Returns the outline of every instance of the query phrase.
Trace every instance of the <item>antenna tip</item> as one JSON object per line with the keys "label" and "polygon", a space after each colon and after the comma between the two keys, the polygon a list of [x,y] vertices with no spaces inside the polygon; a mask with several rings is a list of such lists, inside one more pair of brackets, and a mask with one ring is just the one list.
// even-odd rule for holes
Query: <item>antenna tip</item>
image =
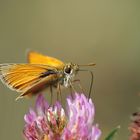
{"label": "antenna tip", "polygon": [[91,66],[95,66],[97,64],[93,63],[89,63],[88,65]]}

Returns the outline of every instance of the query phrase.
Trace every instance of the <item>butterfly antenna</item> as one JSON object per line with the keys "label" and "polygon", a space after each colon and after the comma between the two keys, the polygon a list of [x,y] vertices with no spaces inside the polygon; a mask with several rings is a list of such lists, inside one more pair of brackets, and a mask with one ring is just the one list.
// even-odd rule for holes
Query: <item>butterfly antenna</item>
{"label": "butterfly antenna", "polygon": [[77,66],[95,66],[97,64],[93,63],[88,63],[90,64],[82,64]]}

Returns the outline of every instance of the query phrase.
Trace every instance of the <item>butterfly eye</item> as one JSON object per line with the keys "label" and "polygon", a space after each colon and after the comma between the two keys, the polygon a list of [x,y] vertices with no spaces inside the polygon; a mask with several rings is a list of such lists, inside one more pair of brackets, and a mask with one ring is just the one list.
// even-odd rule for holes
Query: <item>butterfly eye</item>
{"label": "butterfly eye", "polygon": [[70,74],[71,72],[71,67],[66,67],[65,69],[65,73]]}

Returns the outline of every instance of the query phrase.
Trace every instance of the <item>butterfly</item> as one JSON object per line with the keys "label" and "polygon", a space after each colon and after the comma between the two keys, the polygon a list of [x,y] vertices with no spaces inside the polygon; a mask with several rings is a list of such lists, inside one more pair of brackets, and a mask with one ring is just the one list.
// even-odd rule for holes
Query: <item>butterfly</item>
{"label": "butterfly", "polygon": [[[44,89],[51,86],[56,87],[60,87],[60,85],[61,85],[67,88],[68,87],[72,86],[72,82],[75,76],[80,69],[79,68],[80,65],[71,63],[65,63],[53,57],[43,55],[37,52],[31,51],[28,54],[28,62],[30,63],[24,64],[0,64],[0,78],[3,83],[7,85],[7,87],[20,93],[20,94],[16,99],[22,98],[26,96],[30,96],[34,95],[38,93]],[[93,66],[96,64],[92,63],[90,64],[87,65],[89,66]]]}

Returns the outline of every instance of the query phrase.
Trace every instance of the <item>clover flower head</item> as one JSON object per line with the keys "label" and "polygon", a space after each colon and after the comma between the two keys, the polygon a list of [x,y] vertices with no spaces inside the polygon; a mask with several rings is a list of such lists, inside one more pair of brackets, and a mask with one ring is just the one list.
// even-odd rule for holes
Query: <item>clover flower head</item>
{"label": "clover flower head", "polygon": [[23,131],[24,135],[27,140],[86,140],[98,140],[101,134],[101,132],[97,125],[93,124],[94,119],[95,111],[93,103],[91,99],[88,100],[84,94],[81,94],[75,93],[74,98],[68,97],[67,99],[67,103],[66,112],[58,101],[54,105],[50,106],[48,104],[44,97],[40,94],[37,99],[36,102],[35,111],[32,109],[30,109],[28,114],[26,114],[24,118],[25,122],[26,123]]}
{"label": "clover flower head", "polygon": [[132,117],[132,121],[130,125],[129,129],[131,132],[130,140],[140,140],[140,112],[135,112],[137,113],[133,113]]}

